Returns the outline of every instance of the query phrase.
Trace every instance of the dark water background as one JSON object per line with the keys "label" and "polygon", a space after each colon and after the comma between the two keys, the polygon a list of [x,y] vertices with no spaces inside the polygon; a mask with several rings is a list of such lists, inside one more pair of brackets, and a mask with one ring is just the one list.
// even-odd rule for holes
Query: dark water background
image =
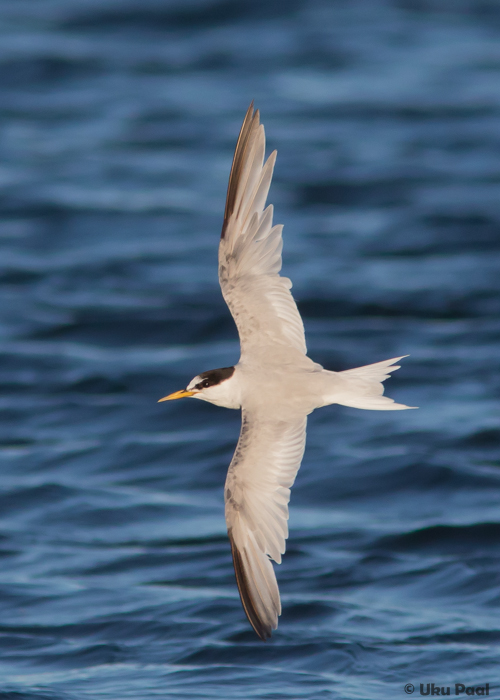
{"label": "dark water background", "polygon": [[[500,4],[490,0],[4,0],[0,1],[0,264],[1,286],[0,700],[144,700],[152,698],[303,699],[309,700],[403,698],[405,683],[491,683],[500,697],[500,415]],[[261,110],[270,148],[280,151],[271,198],[285,230],[284,266],[304,317],[311,357],[334,370],[411,353],[387,387],[387,394],[421,410],[394,414],[330,407],[311,416],[305,458],[293,492],[288,552],[278,572],[284,611],[273,640],[263,645],[250,629],[239,603],[225,530],[222,486],[239,430],[239,414],[194,401],[157,405],[157,398],[184,386],[197,372],[238,361],[237,333],[218,289],[216,255],[230,161],[242,117],[252,97]]]}

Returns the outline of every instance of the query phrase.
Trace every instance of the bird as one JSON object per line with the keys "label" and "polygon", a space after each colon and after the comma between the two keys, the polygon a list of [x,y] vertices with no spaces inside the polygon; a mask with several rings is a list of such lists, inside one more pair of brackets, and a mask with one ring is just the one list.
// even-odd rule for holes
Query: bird
{"label": "bird", "polygon": [[241,353],[237,365],[200,372],[185,388],[163,397],[160,402],[190,397],[228,408],[241,410],[241,431],[228,471],[224,489],[225,515],[237,584],[243,608],[251,625],[260,639],[266,641],[277,627],[281,608],[279,589],[272,561],[280,564],[288,535],[288,507],[290,491],[304,455],[307,417],[314,409],[333,404],[372,410],[402,410],[411,408],[383,395],[383,381],[400,366],[396,363],[407,355],[340,372],[326,370],[307,356],[303,322],[291,292],[292,282],[280,274],[282,263],[282,225],[273,225],[273,204],[266,205],[277,153],[275,149],[265,162],[265,133],[253,101],[247,111],[238,137],[230,174],[218,256],[218,276],[223,297],[234,319],[239,334]]}

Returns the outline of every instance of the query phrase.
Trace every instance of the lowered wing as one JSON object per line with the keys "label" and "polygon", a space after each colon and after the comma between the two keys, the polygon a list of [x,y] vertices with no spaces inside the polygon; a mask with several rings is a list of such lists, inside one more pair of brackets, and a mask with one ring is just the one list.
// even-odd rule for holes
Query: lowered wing
{"label": "lowered wing", "polygon": [[306,416],[297,416],[287,419],[279,419],[269,411],[263,414],[243,409],[242,414],[242,425],[239,440],[227,476],[225,488],[225,505],[226,521],[232,550],[235,573],[242,603],[248,618],[259,637],[264,640],[271,636],[271,631],[277,627],[277,619],[281,612],[280,596],[274,571],[270,558],[280,564],[288,533],[288,504],[290,496],[290,489],[293,484],[303,456],[306,436]]}

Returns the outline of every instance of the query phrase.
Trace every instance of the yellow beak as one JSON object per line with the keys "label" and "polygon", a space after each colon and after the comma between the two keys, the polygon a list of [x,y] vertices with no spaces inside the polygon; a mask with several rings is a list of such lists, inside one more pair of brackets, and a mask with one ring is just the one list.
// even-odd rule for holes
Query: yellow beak
{"label": "yellow beak", "polygon": [[180,390],[160,399],[158,402],[160,402],[172,400],[193,396],[196,392],[184,390]]}

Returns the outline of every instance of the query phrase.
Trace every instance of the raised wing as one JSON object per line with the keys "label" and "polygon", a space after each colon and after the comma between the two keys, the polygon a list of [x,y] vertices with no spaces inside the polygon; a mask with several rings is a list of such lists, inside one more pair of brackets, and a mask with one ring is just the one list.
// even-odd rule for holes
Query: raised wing
{"label": "raised wing", "polygon": [[288,536],[288,504],[290,496],[290,489],[293,484],[303,456],[306,433],[306,416],[297,416],[289,420],[272,418],[270,414],[264,416],[243,410],[241,433],[227,476],[225,488],[225,512],[237,582],[242,603],[248,618],[259,637],[264,640],[271,636],[271,631],[277,627],[277,619],[281,612],[280,596],[274,571],[270,558],[279,563],[285,550],[285,542]]}
{"label": "raised wing", "polygon": [[280,277],[282,242],[282,225],[272,226],[273,205],[264,208],[272,177],[276,154],[274,150],[264,165],[265,141],[264,127],[259,123],[259,111],[254,111],[252,102],[247,112],[237,143],[229,180],[224,220],[219,249],[219,279],[223,295],[236,323],[240,336],[242,359],[252,358],[264,352],[269,357],[269,346],[273,346],[274,356],[279,346],[281,353],[291,348],[305,355],[306,349],[303,323],[290,291],[292,284],[288,278]]}

